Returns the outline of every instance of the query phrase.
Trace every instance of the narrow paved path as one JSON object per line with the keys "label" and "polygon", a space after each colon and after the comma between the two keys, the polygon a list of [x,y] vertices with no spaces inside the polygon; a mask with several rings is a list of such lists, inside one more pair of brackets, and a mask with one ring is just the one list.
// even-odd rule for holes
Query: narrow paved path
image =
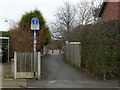
{"label": "narrow paved path", "polygon": [[48,56],[44,57],[42,61],[44,69],[46,70],[47,74],[47,75],[44,79],[40,80],[27,80],[27,86],[30,87],[48,88],[93,88],[97,87],[95,88],[113,87],[118,87],[117,84],[118,83],[117,80],[110,80],[106,81],[98,80],[94,80],[91,78],[82,73],[78,70],[64,63],[62,55],[57,51],[56,51],[53,53],[50,52],[50,54]]}

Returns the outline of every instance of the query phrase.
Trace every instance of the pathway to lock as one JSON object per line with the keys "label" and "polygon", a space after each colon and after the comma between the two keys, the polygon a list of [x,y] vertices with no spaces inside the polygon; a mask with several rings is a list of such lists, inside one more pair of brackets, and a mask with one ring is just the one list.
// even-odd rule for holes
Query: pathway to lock
{"label": "pathway to lock", "polygon": [[28,89],[30,87],[49,88],[111,88],[116,87],[114,88],[118,87],[118,81],[116,80],[109,80],[105,81],[101,80],[96,80],[92,78],[84,73],[81,72],[81,71],[74,68],[67,64],[63,61],[63,55],[58,52],[60,51],[56,50],[55,50],[53,54],[51,50],[49,53],[50,54],[42,58],[42,66],[44,69],[46,73],[44,74],[46,75],[42,80],[38,80],[28,79],[27,81],[27,85]]}

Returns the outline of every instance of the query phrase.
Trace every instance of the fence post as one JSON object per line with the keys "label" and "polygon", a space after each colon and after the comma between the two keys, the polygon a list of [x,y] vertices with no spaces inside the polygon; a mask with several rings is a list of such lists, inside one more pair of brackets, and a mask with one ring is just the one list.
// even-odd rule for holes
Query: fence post
{"label": "fence post", "polygon": [[14,59],[11,59],[11,75],[12,73],[11,78],[14,77],[14,67],[15,69],[14,64]]}
{"label": "fence post", "polygon": [[43,55],[46,55],[46,48],[47,47],[43,46]]}
{"label": "fence post", "polygon": [[17,54],[18,53],[14,52],[14,79],[16,79],[17,67]]}
{"label": "fence post", "polygon": [[42,53],[38,52],[38,79],[42,78],[41,77],[41,54]]}

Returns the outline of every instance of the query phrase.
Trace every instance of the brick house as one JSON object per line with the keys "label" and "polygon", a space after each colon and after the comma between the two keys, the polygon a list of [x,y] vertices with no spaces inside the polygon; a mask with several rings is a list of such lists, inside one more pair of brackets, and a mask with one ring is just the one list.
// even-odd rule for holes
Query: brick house
{"label": "brick house", "polygon": [[118,2],[103,2],[103,4],[102,5],[99,13],[98,16],[100,19],[101,20],[105,21],[116,20],[120,20],[120,1],[116,1]]}

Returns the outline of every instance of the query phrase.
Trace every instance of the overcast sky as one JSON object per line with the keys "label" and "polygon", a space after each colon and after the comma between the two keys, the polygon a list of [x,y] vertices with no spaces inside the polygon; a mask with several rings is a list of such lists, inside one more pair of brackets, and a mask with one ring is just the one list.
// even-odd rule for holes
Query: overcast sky
{"label": "overcast sky", "polygon": [[[21,16],[26,12],[31,11],[29,10],[34,10],[36,8],[40,10],[47,23],[53,20],[54,19],[54,15],[57,7],[60,7],[58,6],[63,5],[63,2],[68,1],[73,4],[78,3],[76,2],[84,1],[82,0],[0,0],[0,31],[3,30],[7,30],[9,28],[9,24],[6,22],[4,21],[7,20],[10,22],[10,20],[16,21],[15,22],[20,20]],[[86,1],[91,1],[89,0],[83,0]]]}

